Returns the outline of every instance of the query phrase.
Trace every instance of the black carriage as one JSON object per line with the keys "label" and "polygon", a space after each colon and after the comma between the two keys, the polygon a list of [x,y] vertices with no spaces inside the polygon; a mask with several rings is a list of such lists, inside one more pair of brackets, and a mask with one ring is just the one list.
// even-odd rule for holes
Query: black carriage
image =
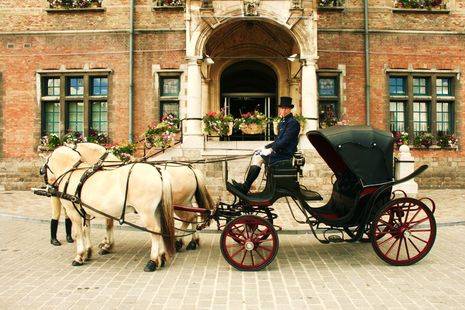
{"label": "black carriage", "polygon": [[436,225],[434,217],[434,202],[427,198],[432,204],[431,209],[420,199],[409,198],[404,192],[399,198],[391,191],[394,185],[407,181],[421,174],[428,166],[422,166],[405,178],[394,181],[394,170],[393,151],[394,139],[390,133],[363,126],[338,126],[330,128],[307,132],[307,137],[333,172],[333,189],[329,201],[322,207],[312,207],[310,203],[324,199],[319,194],[302,186],[299,182],[305,160],[300,152],[291,160],[280,161],[266,168],[266,185],[262,192],[246,195],[237,190],[231,183],[226,182],[227,189],[234,197],[233,204],[220,203],[215,216],[217,221],[226,220],[221,237],[220,245],[223,256],[235,269],[253,271],[262,269],[272,262],[277,253],[279,244],[278,235],[272,221],[277,217],[272,207],[275,201],[284,197],[289,204],[289,199],[293,201],[295,207],[290,209],[293,216],[295,208],[299,209],[306,218],[299,223],[308,224],[316,238],[323,243],[346,241],[350,242],[359,241],[371,242],[376,254],[387,263],[394,265],[408,265],[413,264],[425,257],[432,247],[436,236]]}

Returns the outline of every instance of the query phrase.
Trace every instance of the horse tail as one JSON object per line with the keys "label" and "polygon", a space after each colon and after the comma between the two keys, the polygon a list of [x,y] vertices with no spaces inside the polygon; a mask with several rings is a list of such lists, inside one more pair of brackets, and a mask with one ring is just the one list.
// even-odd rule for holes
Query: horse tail
{"label": "horse tail", "polygon": [[197,181],[197,185],[195,195],[196,200],[199,206],[199,207],[204,208],[209,210],[213,210],[214,208],[214,202],[211,196],[206,187],[206,181],[204,176],[202,172],[196,169],[192,169],[195,175]]}
{"label": "horse tail", "polygon": [[162,199],[161,222],[161,232],[163,235],[163,239],[166,251],[168,258],[172,257],[175,252],[175,238],[174,217],[174,213],[172,201],[172,192],[170,176],[166,170],[162,170],[161,174],[162,180]]}

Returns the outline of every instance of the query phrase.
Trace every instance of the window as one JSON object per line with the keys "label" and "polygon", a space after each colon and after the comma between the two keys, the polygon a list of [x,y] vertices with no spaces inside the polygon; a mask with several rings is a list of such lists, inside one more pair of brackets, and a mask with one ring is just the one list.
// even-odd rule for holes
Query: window
{"label": "window", "polygon": [[85,72],[80,74],[70,73],[50,73],[46,72],[41,75],[42,90],[41,99],[42,115],[41,126],[43,135],[54,134],[60,136],[69,131],[83,133],[86,137],[89,133],[89,128],[101,133],[108,133],[108,109],[107,104],[109,91],[108,80],[108,72]]}
{"label": "window", "polygon": [[452,91],[451,90],[451,79],[449,78],[437,78],[436,81],[436,92],[438,96],[451,96]]}
{"label": "window", "polygon": [[42,129],[44,133],[48,134],[52,134],[59,135],[60,111],[60,106],[59,102],[46,102],[44,105],[44,115],[43,128]]}
{"label": "window", "polygon": [[405,102],[399,101],[393,101],[395,102],[390,102],[390,127],[391,131],[395,131],[404,132],[406,131],[406,113]]}
{"label": "window", "polygon": [[413,130],[415,135],[419,133],[420,132],[428,132],[430,131],[429,126],[430,122],[429,121],[429,103],[427,102],[413,102],[413,120],[414,130]]}
{"label": "window", "polygon": [[429,79],[425,78],[414,77],[413,80],[413,94],[419,96],[426,96],[430,95],[429,92]]}
{"label": "window", "polygon": [[338,121],[340,116],[339,114],[340,108],[339,79],[339,72],[326,72],[320,71],[318,74],[318,92],[319,114],[319,124],[321,128],[323,128],[335,125]]}
{"label": "window", "polygon": [[92,81],[91,84],[92,84],[91,89],[91,95],[97,96],[106,95],[108,94],[108,78],[104,77],[95,77],[90,80]]}
{"label": "window", "polygon": [[406,93],[406,78],[404,77],[390,77],[389,85],[390,95],[405,95]]}
{"label": "window", "polygon": [[453,104],[450,102],[437,102],[436,107],[436,122],[437,126],[436,129],[438,133],[438,135],[441,134],[450,134],[452,133],[453,115],[452,110],[453,112]]}
{"label": "window", "polygon": [[388,79],[390,99],[389,105],[390,119],[390,127],[391,131],[403,131],[408,132],[412,143],[413,137],[420,132],[428,132],[436,136],[445,133],[450,134],[454,133],[454,115],[455,111],[454,80],[454,76],[443,73],[424,75],[419,75],[414,71],[402,73],[398,72],[391,72]]}
{"label": "window", "polygon": [[84,103],[82,102],[69,102],[67,105],[67,122],[66,131],[80,132],[83,133],[84,129],[83,125],[84,121]]}
{"label": "window", "polygon": [[179,73],[175,75],[167,76],[161,76],[159,80],[160,80],[160,89],[159,93],[160,99],[160,117],[167,114],[173,114],[179,117],[179,104],[180,82],[180,78]]}
{"label": "window", "polygon": [[73,78],[68,78],[67,89],[67,95],[72,96],[82,96],[84,93],[84,89],[83,78],[81,77],[71,77]]}
{"label": "window", "polygon": [[92,102],[91,107],[91,129],[99,133],[107,133],[108,129],[108,117],[107,102],[103,101],[99,102]]}
{"label": "window", "polygon": [[59,96],[60,94],[60,78],[52,77],[45,79],[45,85],[46,89],[45,94],[47,96]]}

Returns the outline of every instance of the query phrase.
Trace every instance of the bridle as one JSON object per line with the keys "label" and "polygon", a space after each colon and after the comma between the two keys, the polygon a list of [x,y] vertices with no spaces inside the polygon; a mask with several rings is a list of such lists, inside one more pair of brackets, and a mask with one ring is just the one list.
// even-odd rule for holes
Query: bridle
{"label": "bridle", "polygon": [[45,164],[40,167],[39,174],[43,176],[44,180],[46,186],[51,186],[56,188],[59,184],[65,175],[75,170],[82,162],[81,157],[82,157],[81,152],[77,151],[76,146],[72,147],[67,145],[64,145],[75,152],[79,154],[80,158],[73,166],[72,168],[66,171],[55,180],[53,184],[49,184],[48,180],[48,176],[47,172],[49,171],[50,173],[54,174],[49,165],[49,162],[51,155],[47,158]]}

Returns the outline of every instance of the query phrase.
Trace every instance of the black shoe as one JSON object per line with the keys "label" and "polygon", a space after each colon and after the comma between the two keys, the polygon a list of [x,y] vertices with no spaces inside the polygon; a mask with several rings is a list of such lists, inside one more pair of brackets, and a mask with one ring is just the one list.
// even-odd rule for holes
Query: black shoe
{"label": "black shoe", "polygon": [[56,239],[51,239],[50,242],[52,245],[57,246],[61,246],[61,243]]}
{"label": "black shoe", "polygon": [[58,225],[58,220],[52,219],[51,222],[50,229],[51,237],[50,241],[52,245],[56,246],[60,246],[61,244],[57,239],[56,237]]}
{"label": "black shoe", "polygon": [[247,194],[248,192],[248,190],[244,184],[236,182],[237,181],[232,180],[233,184],[234,187],[240,192],[244,194]]}
{"label": "black shoe", "polygon": [[68,218],[66,218],[65,221],[66,239],[68,243],[73,243],[74,241],[72,237],[72,223],[70,219]]}

